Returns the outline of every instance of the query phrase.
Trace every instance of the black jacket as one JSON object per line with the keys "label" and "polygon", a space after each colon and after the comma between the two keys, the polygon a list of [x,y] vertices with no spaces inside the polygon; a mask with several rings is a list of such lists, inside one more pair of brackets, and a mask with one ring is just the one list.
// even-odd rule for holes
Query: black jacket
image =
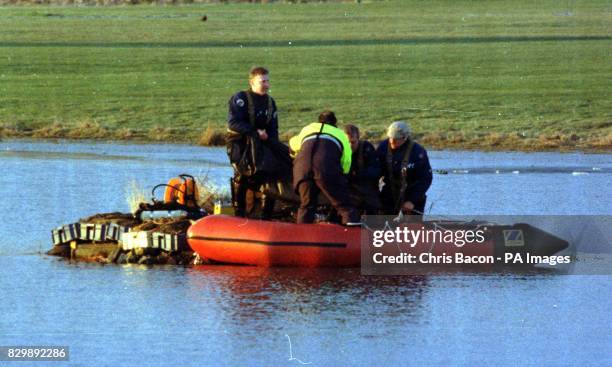
{"label": "black jacket", "polygon": [[[278,140],[278,121],[276,105],[274,99],[268,95],[261,96],[249,90],[238,92],[229,99],[228,124],[228,131],[226,138],[228,156],[236,174],[249,177],[255,175],[282,176],[290,174],[291,164],[288,148]],[[267,133],[269,138],[265,141],[260,141],[257,129],[264,129]],[[249,98],[253,103],[253,117],[250,113]]]}
{"label": "black jacket", "polygon": [[377,184],[381,174],[381,170],[376,151],[372,144],[367,141],[361,140],[360,139],[357,151],[353,152],[349,177],[350,182],[361,185]]}
{"label": "black jacket", "polygon": [[[228,123],[228,128],[234,132],[245,135],[255,136],[258,129],[265,129],[270,139],[278,140],[278,120],[276,104],[273,98],[268,95],[261,96],[252,92],[250,91],[241,91],[233,95],[229,100]],[[254,105],[255,124],[251,124],[249,113],[247,92],[251,95]],[[271,110],[269,107],[271,103]]]}
{"label": "black jacket", "polygon": [[378,184],[381,174],[381,170],[376,151],[372,144],[367,141],[359,141],[358,149],[352,155],[351,166],[348,179],[349,183],[351,200],[358,209],[365,210],[367,214],[375,214],[381,209],[380,194],[378,188]]}
{"label": "black jacket", "polygon": [[[379,145],[377,149],[378,158],[385,184],[381,193],[381,196],[387,208],[391,205],[394,211],[400,209],[397,207],[406,201],[410,201],[416,205],[425,201],[426,197],[426,193],[432,182],[432,172],[426,150],[420,145],[414,142],[407,165],[402,163],[406,155],[406,151],[410,145],[410,140],[408,140],[396,150],[391,150],[391,161],[390,168],[387,156],[389,145],[388,140],[384,140]],[[397,197],[393,191],[392,186],[399,187],[403,184],[404,176],[406,185],[402,198]],[[396,193],[401,191],[396,190]]]}

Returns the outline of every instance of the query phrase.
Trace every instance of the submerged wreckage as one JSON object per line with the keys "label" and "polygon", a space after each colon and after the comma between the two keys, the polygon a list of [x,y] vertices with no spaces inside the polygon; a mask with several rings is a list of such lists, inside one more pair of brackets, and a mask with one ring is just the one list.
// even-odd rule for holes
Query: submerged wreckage
{"label": "submerged wreckage", "polygon": [[[75,223],[67,224],[52,230],[53,248],[46,254],[65,257],[74,260],[107,263],[125,263],[186,265],[199,262],[197,257],[186,242],[186,233],[193,221],[205,216],[207,212],[197,204],[198,188],[193,176],[183,174],[176,178],[171,179],[168,183],[155,186],[152,191],[153,196],[152,203],[140,203],[134,213],[112,213],[98,214],[82,219]],[[165,187],[163,202],[155,199],[155,190],[161,187]]]}

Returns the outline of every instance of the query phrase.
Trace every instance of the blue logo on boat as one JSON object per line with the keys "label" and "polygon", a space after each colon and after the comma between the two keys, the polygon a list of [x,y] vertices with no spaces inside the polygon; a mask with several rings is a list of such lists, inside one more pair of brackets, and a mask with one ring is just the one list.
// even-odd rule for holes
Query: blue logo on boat
{"label": "blue logo on boat", "polygon": [[503,230],[504,242],[505,246],[508,247],[512,247],[523,246],[525,245],[523,231],[519,229],[515,229],[511,230]]}

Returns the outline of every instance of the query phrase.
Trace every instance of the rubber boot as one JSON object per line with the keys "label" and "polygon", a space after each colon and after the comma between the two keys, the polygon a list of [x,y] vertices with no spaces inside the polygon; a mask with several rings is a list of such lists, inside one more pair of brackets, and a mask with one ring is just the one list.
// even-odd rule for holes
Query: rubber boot
{"label": "rubber boot", "polygon": [[262,202],[262,210],[261,219],[264,220],[270,220],[272,217],[274,211],[275,203],[276,201],[273,199],[264,195],[261,200]]}
{"label": "rubber boot", "polygon": [[247,186],[245,181],[235,177],[235,178],[231,180],[232,198],[232,205],[234,208],[234,212],[235,216],[240,217],[246,217],[246,200]]}

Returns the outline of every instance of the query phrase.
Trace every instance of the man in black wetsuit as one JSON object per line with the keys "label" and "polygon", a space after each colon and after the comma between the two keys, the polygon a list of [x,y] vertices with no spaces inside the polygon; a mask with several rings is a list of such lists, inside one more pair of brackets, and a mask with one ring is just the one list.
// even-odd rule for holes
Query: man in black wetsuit
{"label": "man in black wetsuit", "polygon": [[377,153],[380,165],[382,169],[384,184],[381,194],[384,214],[397,215],[400,210],[406,215],[423,215],[426,201],[426,193],[432,182],[432,172],[426,150],[412,139],[409,126],[404,121],[395,121],[389,127],[387,133],[388,139],[381,142],[377,149]]}
{"label": "man in black wetsuit", "polygon": [[[262,144],[280,146],[278,139],[278,120],[276,103],[268,93],[270,86],[269,72],[266,68],[258,66],[251,69],[249,75],[249,89],[235,93],[229,100],[228,125],[228,133],[226,138],[228,155],[234,169],[234,176],[232,182],[232,194],[234,210],[237,216],[248,216],[246,199],[248,190],[256,192],[265,181],[273,178],[263,172],[253,172],[253,162],[246,170],[244,163],[253,145]],[[274,207],[274,200],[261,195],[262,218],[269,218]],[[251,156],[251,161],[257,158]]]}
{"label": "man in black wetsuit", "polygon": [[381,207],[379,195],[378,184],[381,172],[376,151],[372,144],[366,140],[360,140],[360,135],[359,128],[352,124],[345,124],[344,130],[349,140],[352,151],[352,157],[350,171],[348,177],[349,185],[351,192],[351,199],[354,205],[363,212],[368,215],[377,215]]}

